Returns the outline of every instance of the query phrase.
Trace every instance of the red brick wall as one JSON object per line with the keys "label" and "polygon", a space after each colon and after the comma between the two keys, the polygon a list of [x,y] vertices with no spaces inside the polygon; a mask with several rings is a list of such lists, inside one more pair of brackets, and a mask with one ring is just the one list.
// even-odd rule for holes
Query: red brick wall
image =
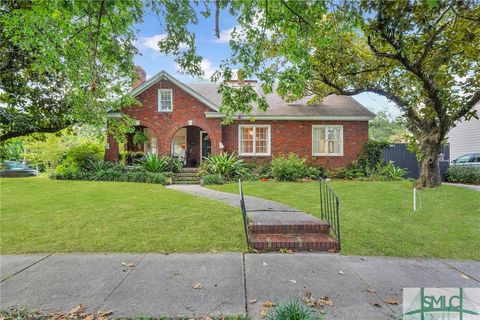
{"label": "red brick wall", "polygon": [[[222,128],[220,119],[206,119],[204,113],[212,110],[196,99],[169,81],[163,80],[158,82],[140,94],[137,98],[143,105],[123,111],[132,118],[140,121],[139,125],[150,128],[157,138],[157,145],[158,153],[162,155],[171,153],[171,140],[177,130],[188,125],[191,119],[192,125],[199,127],[208,133],[212,142],[212,152],[216,153],[220,152],[219,146],[222,136]],[[172,89],[173,101],[173,112],[158,112],[158,89]],[[105,160],[118,161],[118,147],[116,143],[110,143],[110,148],[106,152]],[[108,142],[112,141],[113,137],[109,137]],[[199,137],[197,143],[199,144]]]}
{"label": "red brick wall", "polygon": [[[232,124],[224,127],[222,141],[225,146],[225,151],[238,153],[238,124],[267,124],[271,125],[271,152],[273,156],[286,155],[292,152],[306,158],[310,164],[314,164],[321,165],[327,168],[343,167],[347,166],[357,159],[362,150],[364,144],[368,139],[368,121],[262,121],[258,120],[253,123],[249,121],[236,121]],[[326,125],[324,124],[343,125],[343,137],[344,141],[343,152],[344,156],[312,156],[312,125]],[[271,157],[261,157],[242,157],[249,161],[259,163],[270,161]]]}
{"label": "red brick wall", "polygon": [[[238,153],[238,124],[251,124],[251,121],[236,121],[230,125],[222,127],[220,119],[206,119],[204,113],[212,110],[170,82],[164,80],[157,83],[139,95],[138,99],[142,102],[142,107],[134,107],[124,112],[140,121],[140,125],[150,128],[157,137],[157,148],[159,154],[171,154],[171,140],[177,130],[189,125],[188,121],[193,120],[192,125],[200,128],[208,133],[212,142],[212,153],[220,153],[219,142],[224,143],[225,151]],[[271,149],[273,157],[294,152],[302,157],[306,157],[309,163],[323,166],[327,168],[344,167],[356,160],[368,138],[368,121],[262,121],[258,120],[254,124],[271,124]],[[312,125],[320,125],[327,124],[343,125],[344,145],[344,156],[322,156],[312,157]],[[173,112],[157,112],[158,89],[173,89]],[[199,140],[197,128],[190,127],[187,134],[190,138],[188,144],[195,142],[190,151],[192,156],[199,158]],[[108,141],[110,147],[106,152],[105,159],[112,161],[118,161],[118,145],[110,135]],[[260,163],[271,160],[271,157],[243,157],[249,161]]]}

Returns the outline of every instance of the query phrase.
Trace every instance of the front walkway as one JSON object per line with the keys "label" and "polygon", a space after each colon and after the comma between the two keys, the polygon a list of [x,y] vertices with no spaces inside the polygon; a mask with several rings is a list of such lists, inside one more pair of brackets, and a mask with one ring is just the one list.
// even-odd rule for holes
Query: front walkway
{"label": "front walkway", "polygon": [[480,191],[480,185],[460,184],[462,183],[452,183],[442,182],[442,184],[446,185],[459,187],[472,190],[479,191]]}
{"label": "front walkway", "polygon": [[[442,259],[413,259],[386,257],[361,257],[322,253],[266,254],[221,253],[217,254],[161,254],[95,253],[91,254],[58,254],[10,255],[0,256],[0,309],[7,309],[11,306],[20,305],[30,309],[39,309],[46,313],[54,311],[66,312],[80,304],[86,304],[89,312],[113,310],[111,317],[166,316],[198,317],[208,315],[224,315],[241,314],[258,320],[264,301],[284,302],[292,299],[302,299],[307,291],[311,291],[313,298],[329,297],[334,305],[325,307],[326,319],[398,319],[401,312],[402,288],[409,287],[480,287],[480,261],[454,261]],[[398,301],[399,305],[384,303],[388,299]]]}
{"label": "front walkway", "polygon": [[[245,196],[245,201],[247,214],[252,222],[270,221],[268,222],[277,221],[301,222],[312,221],[319,221],[319,219],[295,208],[273,201],[250,196]],[[213,190],[197,185],[170,185],[168,188],[179,191],[202,197],[223,202],[231,206],[239,208],[240,206],[240,201],[239,196],[240,195]]]}

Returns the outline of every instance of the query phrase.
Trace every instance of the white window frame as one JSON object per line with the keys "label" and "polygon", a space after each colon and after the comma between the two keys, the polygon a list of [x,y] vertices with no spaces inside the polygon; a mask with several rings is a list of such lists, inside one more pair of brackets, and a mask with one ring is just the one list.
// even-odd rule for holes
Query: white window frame
{"label": "white window frame", "polygon": [[[239,125],[238,128],[238,151],[240,156],[270,156],[271,154],[271,125],[250,125],[244,124],[246,125]],[[267,128],[267,153],[256,153],[256,129],[257,127],[262,128]],[[241,152],[242,148],[242,128],[252,128],[253,130],[253,153],[243,153]]]}
{"label": "white window frame", "polygon": [[[173,110],[173,94],[172,89],[158,89],[157,109],[158,111],[159,112],[172,112]],[[170,105],[170,109],[161,109],[161,94],[165,92],[171,93],[170,94],[170,100],[171,104]]]}
{"label": "white window frame", "polygon": [[[343,156],[344,154],[344,140],[343,129],[343,125],[312,125],[311,140],[312,156]],[[328,137],[326,130],[329,128],[340,128],[340,134],[341,140],[340,149],[340,153],[328,153]],[[325,139],[327,147],[326,149],[327,151],[326,153],[315,153],[314,148],[314,132],[316,128],[321,128],[325,129]]]}

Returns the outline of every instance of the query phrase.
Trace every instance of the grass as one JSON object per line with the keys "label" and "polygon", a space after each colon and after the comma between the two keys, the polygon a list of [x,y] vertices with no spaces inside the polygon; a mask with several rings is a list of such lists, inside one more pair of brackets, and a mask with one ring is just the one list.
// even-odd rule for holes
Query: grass
{"label": "grass", "polygon": [[[354,255],[406,256],[411,257],[440,257],[458,259],[480,259],[480,192],[445,185],[435,189],[426,189],[419,191],[420,208],[414,213],[412,207],[412,183],[407,181],[364,182],[360,181],[334,181],[329,183],[340,199],[340,224],[342,240],[342,253]],[[243,191],[247,194],[281,202],[298,208],[319,217],[319,191],[317,183],[245,182]],[[236,193],[238,188],[235,183],[218,186],[211,186],[212,189]]]}
{"label": "grass", "polygon": [[0,250],[1,254],[47,252],[193,252],[246,251],[240,210],[218,202],[214,202],[171,190],[160,185],[136,183],[51,180],[45,177],[31,178],[0,179],[1,194],[0,211]]}

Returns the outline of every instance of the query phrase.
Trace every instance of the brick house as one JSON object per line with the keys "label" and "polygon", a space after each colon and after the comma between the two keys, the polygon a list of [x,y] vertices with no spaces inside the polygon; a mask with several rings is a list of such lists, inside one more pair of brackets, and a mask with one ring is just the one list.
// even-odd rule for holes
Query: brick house
{"label": "brick house", "polygon": [[[202,158],[211,153],[234,152],[247,161],[259,163],[269,161],[273,157],[292,152],[306,158],[310,164],[323,166],[327,168],[343,167],[348,165],[357,158],[368,138],[368,123],[375,115],[351,97],[333,95],[326,97],[321,105],[307,105],[308,98],[287,104],[278,94],[274,93],[265,96],[270,108],[264,112],[253,110],[254,122],[250,121],[250,115],[241,115],[230,125],[222,125],[223,116],[218,109],[221,103],[221,95],[217,93],[217,83],[199,83],[185,84],[163,71],[145,81],[145,71],[138,66],[139,79],[131,92],[142,104],[123,111],[136,121],[136,130],[143,132],[149,140],[141,146],[134,146],[132,135],[127,138],[126,151],[140,151],[162,155],[179,155],[181,148],[186,148],[186,162],[188,167],[198,167]],[[106,148],[105,159],[111,161],[119,161],[119,145],[109,134]],[[246,80],[244,84],[259,87],[255,81]],[[110,117],[119,117],[121,113],[109,113]]]}

